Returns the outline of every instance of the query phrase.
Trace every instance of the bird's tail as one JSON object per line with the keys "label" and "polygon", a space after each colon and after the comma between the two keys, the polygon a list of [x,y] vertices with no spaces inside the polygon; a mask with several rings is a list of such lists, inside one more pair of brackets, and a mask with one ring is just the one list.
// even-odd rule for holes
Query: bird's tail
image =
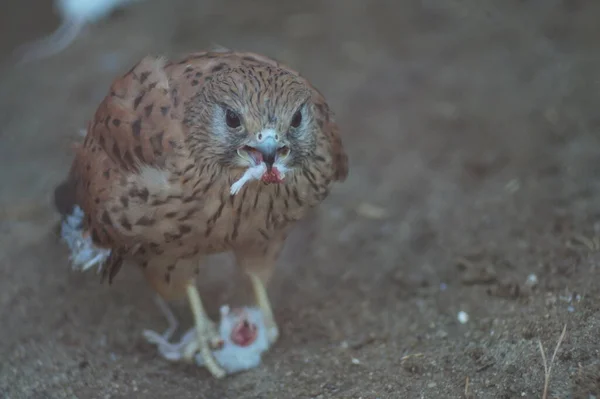
{"label": "bird's tail", "polygon": [[57,186],[54,191],[54,204],[57,211],[64,217],[73,213],[73,211],[76,205],[76,190],[72,180],[69,176],[68,178]]}
{"label": "bird's tail", "polygon": [[[77,204],[75,179],[73,165],[72,164],[67,176],[66,179],[57,186],[54,191],[54,204],[57,211],[62,215],[63,219],[67,216],[72,214]],[[76,153],[80,148],[83,140],[72,142],[71,147],[72,151]],[[81,129],[78,134],[83,138],[87,135],[87,129]]]}

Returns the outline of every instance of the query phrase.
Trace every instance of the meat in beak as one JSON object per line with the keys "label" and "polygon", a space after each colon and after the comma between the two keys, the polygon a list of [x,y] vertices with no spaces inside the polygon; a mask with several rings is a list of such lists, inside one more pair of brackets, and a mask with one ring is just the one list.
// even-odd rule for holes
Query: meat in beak
{"label": "meat in beak", "polygon": [[254,135],[254,137],[240,150],[238,152],[241,156],[245,155],[251,157],[255,162],[257,164],[264,162],[267,168],[267,172],[270,173],[275,162],[280,158],[285,158],[289,153],[289,148],[281,143],[279,134],[273,129],[265,129]]}

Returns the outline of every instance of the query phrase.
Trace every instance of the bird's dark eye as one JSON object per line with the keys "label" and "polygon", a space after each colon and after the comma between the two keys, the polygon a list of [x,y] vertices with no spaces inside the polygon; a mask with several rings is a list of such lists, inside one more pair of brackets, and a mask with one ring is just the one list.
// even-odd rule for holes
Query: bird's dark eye
{"label": "bird's dark eye", "polygon": [[293,116],[291,122],[291,127],[296,128],[298,128],[300,125],[302,121],[302,114],[300,110],[298,110]]}
{"label": "bird's dark eye", "polygon": [[241,123],[239,116],[233,111],[228,109],[226,112],[226,122],[229,128],[235,128],[233,129],[240,127]]}

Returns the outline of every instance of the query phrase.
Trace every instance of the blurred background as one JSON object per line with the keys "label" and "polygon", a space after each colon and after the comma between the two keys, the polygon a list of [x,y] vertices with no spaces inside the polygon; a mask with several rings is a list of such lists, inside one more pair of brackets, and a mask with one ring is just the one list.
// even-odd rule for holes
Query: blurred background
{"label": "blurred background", "polygon": [[[23,46],[50,34],[62,23],[50,0],[4,0],[0,6],[0,182],[0,397],[5,398],[460,398],[540,398],[545,381],[539,339],[551,356],[564,324],[568,328],[552,369],[548,398],[593,398],[600,395],[598,263],[600,225],[599,174],[600,3],[592,0],[323,0],[319,1],[231,0],[137,0],[85,26],[66,49],[45,58],[23,61]],[[113,81],[148,53],[175,58],[216,44],[236,50],[255,51],[286,62],[311,80],[324,94],[337,116],[350,159],[350,176],[290,238],[270,289],[282,336],[257,369],[218,382],[202,369],[163,361],[141,335],[142,328],[164,329],[166,324],[138,270],[123,270],[111,287],[100,284],[97,274],[70,271],[67,252],[57,235],[58,216],[52,206],[53,188],[65,177],[72,159],[71,149]],[[201,284],[213,297],[212,311],[235,296],[239,289],[231,276],[235,268],[227,255],[210,260],[211,277]],[[184,329],[192,323],[185,304],[176,309]]]}

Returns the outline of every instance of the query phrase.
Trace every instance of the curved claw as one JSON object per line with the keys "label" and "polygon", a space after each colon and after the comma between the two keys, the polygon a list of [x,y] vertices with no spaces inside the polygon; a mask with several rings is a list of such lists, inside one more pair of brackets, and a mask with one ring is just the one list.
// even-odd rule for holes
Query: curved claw
{"label": "curved claw", "polygon": [[214,333],[214,328],[205,313],[198,291],[193,282],[187,286],[188,297],[194,317],[196,329],[196,339],[186,346],[184,350],[184,358],[187,359],[199,350],[204,361],[204,365],[215,378],[223,378],[226,374],[224,369],[218,365],[211,350],[211,341],[214,340],[215,333],[211,334],[212,329]]}

